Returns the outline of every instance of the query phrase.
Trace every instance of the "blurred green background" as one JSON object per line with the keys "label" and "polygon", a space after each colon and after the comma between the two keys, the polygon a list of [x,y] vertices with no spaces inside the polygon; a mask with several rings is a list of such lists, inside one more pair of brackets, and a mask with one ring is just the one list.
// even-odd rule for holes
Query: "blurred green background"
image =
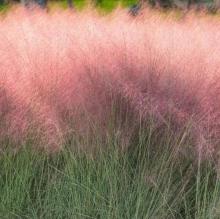
{"label": "blurred green background", "polygon": [[[24,4],[25,1],[28,2],[32,1],[33,2],[43,1],[47,1],[47,6],[49,9],[58,7],[61,8],[68,8],[71,4],[75,9],[80,10],[87,6],[85,5],[91,4],[95,5],[97,9],[103,10],[107,12],[110,12],[120,5],[122,7],[128,8],[133,6],[142,0],[1,0],[0,1],[0,11],[2,12],[6,11],[12,6],[15,4]],[[144,0],[142,1],[151,6],[153,6],[158,5],[164,8],[178,8],[183,9],[188,8],[189,10],[189,6],[194,5],[198,8],[204,8],[211,9],[211,11],[215,11],[215,9],[218,9],[220,5],[220,0]]]}

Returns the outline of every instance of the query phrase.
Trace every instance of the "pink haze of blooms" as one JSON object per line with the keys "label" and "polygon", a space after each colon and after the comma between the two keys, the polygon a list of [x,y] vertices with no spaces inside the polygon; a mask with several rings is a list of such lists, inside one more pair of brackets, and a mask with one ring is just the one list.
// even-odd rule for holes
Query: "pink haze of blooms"
{"label": "pink haze of blooms", "polygon": [[61,145],[68,133],[79,131],[91,121],[87,116],[96,121],[104,122],[109,114],[115,97],[119,97],[125,101],[136,115],[144,119],[151,117],[159,124],[166,123],[167,115],[171,115],[175,130],[181,129],[191,120],[192,135],[199,149],[208,145],[210,151],[215,150],[220,136],[220,26],[220,20],[206,15],[196,16],[189,14],[180,19],[176,19],[172,16],[166,16],[147,10],[141,16],[134,19],[128,16],[125,11],[119,10],[108,16],[101,16],[92,11],[76,12],[62,11],[50,13],[45,13],[37,10],[31,11],[19,10],[10,12],[6,17],[0,19],[0,115],[1,119],[0,136],[1,140],[9,139],[16,143],[22,143],[30,136],[41,139],[43,147],[57,147]]}

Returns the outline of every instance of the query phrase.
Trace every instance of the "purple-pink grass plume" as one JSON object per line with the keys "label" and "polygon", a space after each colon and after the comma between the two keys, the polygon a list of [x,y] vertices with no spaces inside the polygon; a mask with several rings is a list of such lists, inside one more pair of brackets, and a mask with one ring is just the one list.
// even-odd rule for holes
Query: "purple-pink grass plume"
{"label": "purple-pink grass plume", "polygon": [[[173,130],[177,132],[190,123],[190,132],[197,151],[215,152],[218,148],[220,133],[220,22],[217,18],[206,15],[196,16],[192,13],[179,18],[158,13],[146,9],[143,14],[135,18],[130,17],[122,8],[110,15],[102,16],[90,10],[80,12],[60,11],[48,13],[36,10],[27,11],[20,9],[10,12],[0,20],[0,113],[1,120],[0,131],[0,139],[4,145],[6,138],[18,146],[23,144],[28,138],[35,139],[39,146],[54,149],[61,147],[69,136],[76,132],[86,135],[86,129],[96,122],[101,126],[103,132],[108,125],[107,121],[111,118],[113,106],[122,100],[135,117],[130,116],[130,124],[137,124],[141,120],[153,119],[157,127],[164,127],[170,120]],[[125,135],[132,128],[121,125]]]}

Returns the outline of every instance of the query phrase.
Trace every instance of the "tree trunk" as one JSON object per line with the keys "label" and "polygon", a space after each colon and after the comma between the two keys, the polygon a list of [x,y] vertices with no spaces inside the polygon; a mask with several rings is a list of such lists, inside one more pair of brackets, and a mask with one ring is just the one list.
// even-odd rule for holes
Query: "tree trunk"
{"label": "tree trunk", "polygon": [[73,0],[67,0],[68,7],[70,8],[74,8],[74,5]]}
{"label": "tree trunk", "polygon": [[217,8],[217,11],[220,7],[220,0],[214,0],[214,6],[216,10]]}

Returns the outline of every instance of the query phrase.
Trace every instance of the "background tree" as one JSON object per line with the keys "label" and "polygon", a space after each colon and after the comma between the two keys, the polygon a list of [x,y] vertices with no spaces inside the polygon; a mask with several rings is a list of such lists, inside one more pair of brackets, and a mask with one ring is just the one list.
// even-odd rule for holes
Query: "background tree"
{"label": "background tree", "polygon": [[73,0],[67,0],[68,7],[70,8],[74,8],[74,4]]}

